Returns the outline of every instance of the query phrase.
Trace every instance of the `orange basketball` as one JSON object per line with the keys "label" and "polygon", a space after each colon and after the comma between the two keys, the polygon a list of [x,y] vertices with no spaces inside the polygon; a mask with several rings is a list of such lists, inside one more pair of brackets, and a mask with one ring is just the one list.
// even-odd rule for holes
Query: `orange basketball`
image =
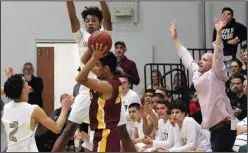
{"label": "orange basketball", "polygon": [[94,31],[96,32],[92,33],[88,40],[88,47],[90,51],[93,51],[92,46],[93,44],[94,48],[98,42],[99,46],[101,43],[103,47],[103,49],[106,45],[107,49],[104,54],[107,54],[110,50],[112,47],[112,39],[110,35],[106,32],[102,31]]}

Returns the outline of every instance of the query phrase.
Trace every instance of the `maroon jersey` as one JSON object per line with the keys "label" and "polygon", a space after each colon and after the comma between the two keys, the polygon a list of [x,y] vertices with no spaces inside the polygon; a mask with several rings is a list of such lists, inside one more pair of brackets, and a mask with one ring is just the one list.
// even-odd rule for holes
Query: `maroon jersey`
{"label": "maroon jersey", "polygon": [[91,99],[91,103],[89,112],[90,120],[90,124],[91,130],[100,129],[110,129],[116,127],[117,127],[118,124],[120,119],[121,107],[121,96],[123,88],[121,83],[118,78],[115,78],[111,80],[105,80],[110,83],[113,89],[112,98],[108,100],[105,100],[100,97],[100,93],[99,92],[95,92],[92,90],[90,90]]}

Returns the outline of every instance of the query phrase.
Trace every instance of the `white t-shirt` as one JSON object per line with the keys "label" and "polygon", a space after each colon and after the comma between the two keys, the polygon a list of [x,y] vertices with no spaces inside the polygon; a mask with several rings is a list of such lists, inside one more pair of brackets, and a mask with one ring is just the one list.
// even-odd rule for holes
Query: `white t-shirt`
{"label": "white t-shirt", "polygon": [[[242,133],[244,134],[237,135],[236,138],[233,148],[234,151],[237,152],[239,151],[240,147],[247,144],[247,133]],[[247,116],[246,118],[239,122],[238,125],[239,125],[247,127]]]}
{"label": "white t-shirt", "polygon": [[158,147],[165,148],[171,148],[173,146],[174,142],[173,127],[170,122],[169,120],[165,121],[163,119],[159,119],[158,124],[158,135],[156,136],[156,140],[153,140],[153,147],[160,148]]}
{"label": "white t-shirt", "polygon": [[144,138],[143,127],[143,123],[142,118],[140,122],[135,122],[135,127],[137,128],[138,132],[138,137],[140,138]]}
{"label": "white t-shirt", "polygon": [[177,123],[175,126],[174,135],[175,143],[173,147],[168,150],[171,152],[179,152],[193,150],[197,148],[200,148],[204,150],[205,151],[210,149],[211,148],[210,139],[210,132],[201,128],[201,127],[193,118],[189,117],[185,117],[184,121],[183,122],[182,127],[181,129]]}
{"label": "white t-shirt", "polygon": [[2,120],[3,123],[7,134],[7,144],[8,142],[7,148],[8,146],[7,152],[38,152],[34,136],[35,136],[35,132],[37,128],[37,124],[34,131],[30,129],[31,125],[31,117],[34,110],[37,105],[33,105],[29,104],[26,102],[21,102],[17,103],[13,101],[12,101],[4,105]]}
{"label": "white t-shirt", "polygon": [[138,94],[134,91],[131,89],[129,89],[126,95],[121,97],[122,101],[123,102],[125,106],[127,106],[132,103],[137,103],[141,104],[140,98]]}

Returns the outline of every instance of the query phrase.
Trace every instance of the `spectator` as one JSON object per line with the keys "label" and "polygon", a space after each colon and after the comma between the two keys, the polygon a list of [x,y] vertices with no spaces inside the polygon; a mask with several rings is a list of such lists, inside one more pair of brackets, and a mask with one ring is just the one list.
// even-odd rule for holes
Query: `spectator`
{"label": "spectator", "polygon": [[137,103],[141,104],[141,102],[139,96],[136,92],[129,88],[130,84],[128,78],[124,76],[120,76],[119,78],[122,83],[123,87],[123,90],[121,99],[124,104],[125,107],[127,108],[128,105],[132,103]]}
{"label": "spectator", "polygon": [[240,57],[243,65],[242,66],[242,70],[241,71],[242,75],[248,76],[247,75],[247,44],[246,44],[242,46],[241,45]]}
{"label": "spectator", "polygon": [[184,102],[180,100],[177,100],[170,103],[170,107],[171,115],[175,120],[176,124],[174,132],[175,145],[166,151],[173,152],[193,151],[198,148],[204,149],[202,150],[204,151],[211,150],[210,138],[210,134],[209,131],[202,129],[200,125],[194,119],[190,117],[187,117],[186,108]]}
{"label": "spectator", "polygon": [[152,81],[150,85],[146,88],[151,89],[152,89],[156,90],[158,87],[162,87],[163,86],[162,83],[162,75],[160,71],[156,69],[152,71],[151,81]]}
{"label": "spectator", "polygon": [[243,85],[243,90],[245,93],[246,95],[248,90],[247,85],[247,80],[244,80]]}
{"label": "spectator", "polygon": [[231,80],[232,84],[231,88],[234,93],[236,94],[236,98],[235,99],[231,101],[231,105],[232,105],[235,116],[240,120],[244,119],[247,115],[247,96],[244,91],[243,88],[243,83],[245,79],[244,78],[241,74],[237,75],[233,75]]}
{"label": "spectator", "polygon": [[125,54],[126,50],[126,46],[124,42],[120,41],[117,41],[115,44],[115,53],[117,57],[118,64],[117,67],[118,70],[121,74],[122,75],[127,77],[131,85],[130,88],[132,89],[133,84],[136,85],[138,85],[140,82],[140,80],[137,68],[135,62],[134,62],[126,57]]}
{"label": "spectator", "polygon": [[[233,17],[234,14],[232,9],[228,7],[226,7],[222,9],[222,14],[225,14],[227,17],[227,25],[223,28],[222,33],[222,39],[224,46],[224,54],[225,58],[224,59],[227,66],[228,68],[230,65],[230,60],[235,59],[236,59],[237,47],[239,43],[245,40],[247,40],[247,28],[243,25],[235,20]],[[213,35],[213,43],[216,39],[216,31],[214,28]]]}
{"label": "spectator", "polygon": [[28,103],[32,104],[36,104],[40,106],[42,109],[42,96],[43,86],[43,82],[41,78],[37,77],[35,77],[33,73],[34,73],[34,69],[32,63],[28,62],[24,64],[23,71],[23,75],[25,79],[28,83],[31,88],[32,88],[32,92],[29,94],[29,98]]}
{"label": "spectator", "polygon": [[[233,147],[233,151],[238,152],[247,152],[247,117],[245,118],[237,124],[237,136]],[[242,149],[244,150],[241,150]]]}
{"label": "spectator", "polygon": [[153,140],[149,137],[145,137],[142,141],[143,143],[147,145],[152,145],[150,146],[154,148],[150,148],[153,149],[161,147],[165,149],[167,148],[167,149],[172,147],[174,143],[173,127],[169,118],[169,107],[168,109],[169,102],[167,101],[161,100],[160,102],[159,100],[157,107],[158,107],[158,111],[159,119],[157,125],[158,125],[157,132],[155,139],[156,140]]}

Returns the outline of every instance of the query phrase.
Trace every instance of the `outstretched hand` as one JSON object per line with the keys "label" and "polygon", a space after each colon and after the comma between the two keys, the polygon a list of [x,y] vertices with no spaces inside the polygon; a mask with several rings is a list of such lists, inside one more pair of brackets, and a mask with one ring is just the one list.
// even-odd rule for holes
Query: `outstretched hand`
{"label": "outstretched hand", "polygon": [[104,48],[102,44],[98,44],[98,43],[94,46],[93,44],[92,47],[92,52],[93,50],[92,58],[96,59],[97,60],[98,60],[103,57],[107,55],[106,53],[107,47],[105,46]]}
{"label": "outstretched hand", "polygon": [[219,21],[216,17],[215,20],[215,28],[217,32],[221,32],[224,26],[225,27],[227,24],[227,16],[224,14],[223,13],[221,17]]}
{"label": "outstretched hand", "polygon": [[14,76],[14,69],[11,67],[7,68],[9,69],[5,69],[5,73],[8,78],[10,78],[13,74]]}
{"label": "outstretched hand", "polygon": [[177,37],[177,31],[176,24],[176,20],[173,20],[170,25],[169,27],[172,39],[176,39]]}

